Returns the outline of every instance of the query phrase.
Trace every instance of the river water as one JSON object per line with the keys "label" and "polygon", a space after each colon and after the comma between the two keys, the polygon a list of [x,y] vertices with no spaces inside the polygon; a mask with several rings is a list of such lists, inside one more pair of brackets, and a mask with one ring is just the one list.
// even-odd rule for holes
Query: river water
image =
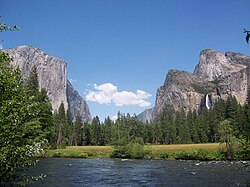
{"label": "river water", "polygon": [[103,186],[115,186],[119,187],[124,186],[132,187],[141,186],[158,186],[181,187],[193,187],[197,186],[206,187],[216,187],[245,186],[247,180],[250,180],[250,173],[243,169],[243,164],[240,162],[236,162],[222,161],[218,162],[214,161],[210,162],[190,161],[149,160],[131,160],[109,159],[95,159],[53,158],[48,158],[39,160],[38,164],[31,169],[30,173],[35,174],[40,174],[42,173],[46,175],[46,178],[29,186],[37,186],[62,187],[70,186],[74,187]]}

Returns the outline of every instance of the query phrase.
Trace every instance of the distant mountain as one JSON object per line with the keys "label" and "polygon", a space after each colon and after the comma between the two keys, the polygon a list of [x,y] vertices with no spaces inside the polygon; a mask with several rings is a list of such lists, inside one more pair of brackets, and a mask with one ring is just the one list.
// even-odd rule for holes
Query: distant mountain
{"label": "distant mountain", "polygon": [[[172,107],[177,111],[183,109],[186,113],[190,110],[199,112],[205,107],[209,108],[213,106],[213,103],[220,98],[225,100],[230,95],[235,96],[238,102],[242,105],[247,101],[248,95],[250,72],[250,57],[240,53],[232,52],[227,52],[223,54],[217,51],[210,49],[205,49],[200,52],[200,60],[193,73],[177,70],[170,70],[167,75],[164,84],[157,89],[155,106],[151,114],[147,112],[147,116],[151,116],[153,121],[163,110],[163,108],[167,106]],[[143,113],[138,116],[143,115]]]}
{"label": "distant mountain", "polygon": [[38,80],[40,88],[45,88],[47,92],[48,96],[51,101],[53,110],[57,110],[63,101],[66,111],[68,109],[70,110],[71,118],[74,121],[77,113],[79,113],[84,121],[91,121],[91,115],[87,104],[79,94],[73,87],[70,83],[67,78],[67,67],[66,63],[62,60],[49,55],[40,49],[29,46],[20,46],[15,48],[4,50],[13,58],[12,64],[19,67],[23,76],[24,77],[28,77],[33,66],[36,66],[38,75]]}
{"label": "distant mountain", "polygon": [[152,109],[147,109],[143,111],[143,112],[138,115],[137,114],[137,118],[141,121],[145,123],[147,122],[151,122],[152,118],[152,113],[154,109],[155,108],[150,108]]}

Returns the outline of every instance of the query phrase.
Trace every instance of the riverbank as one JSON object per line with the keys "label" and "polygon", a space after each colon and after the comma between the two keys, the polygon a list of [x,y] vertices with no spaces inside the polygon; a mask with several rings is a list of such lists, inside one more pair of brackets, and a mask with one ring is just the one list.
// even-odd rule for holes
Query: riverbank
{"label": "riverbank", "polygon": [[[145,154],[144,158],[149,159],[176,159],[209,160],[224,160],[223,156],[220,152],[224,145],[217,143],[209,143],[205,144],[186,144],[164,145],[144,145]],[[75,158],[109,158],[114,150],[114,146],[67,146],[65,149],[47,150],[44,156],[51,157]]]}

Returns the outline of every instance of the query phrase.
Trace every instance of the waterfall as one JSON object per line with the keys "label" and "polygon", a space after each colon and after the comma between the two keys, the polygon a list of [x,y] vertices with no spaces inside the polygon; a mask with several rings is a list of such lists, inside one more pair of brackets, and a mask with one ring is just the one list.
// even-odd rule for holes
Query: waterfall
{"label": "waterfall", "polygon": [[207,109],[210,109],[212,105],[210,98],[208,94],[206,94],[205,101],[205,105]]}

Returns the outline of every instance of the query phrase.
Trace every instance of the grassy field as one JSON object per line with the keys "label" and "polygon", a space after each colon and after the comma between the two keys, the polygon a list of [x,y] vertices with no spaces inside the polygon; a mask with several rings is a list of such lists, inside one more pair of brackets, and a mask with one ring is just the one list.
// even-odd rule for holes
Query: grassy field
{"label": "grassy field", "polygon": [[46,152],[47,156],[52,157],[72,157],[89,158],[109,158],[113,150],[113,147],[111,146],[67,146],[66,149],[47,150]]}
{"label": "grassy field", "polygon": [[172,152],[181,151],[198,150],[219,150],[221,146],[219,143],[208,143],[206,144],[183,144],[165,145],[146,145],[145,148],[146,150],[153,151],[160,153],[165,152]]}
{"label": "grassy field", "polygon": [[[199,150],[208,151],[217,151],[220,149],[221,145],[217,143],[209,143],[207,144],[186,144],[164,145],[145,145],[145,149],[147,156],[147,158],[153,158],[155,159],[166,158],[166,154],[173,155],[174,155],[180,152],[191,151]],[[86,158],[110,158],[110,156],[114,149],[112,146],[67,146],[66,149],[47,150],[46,155],[50,157],[67,157]],[[175,156],[170,156],[170,160],[172,158]]]}

